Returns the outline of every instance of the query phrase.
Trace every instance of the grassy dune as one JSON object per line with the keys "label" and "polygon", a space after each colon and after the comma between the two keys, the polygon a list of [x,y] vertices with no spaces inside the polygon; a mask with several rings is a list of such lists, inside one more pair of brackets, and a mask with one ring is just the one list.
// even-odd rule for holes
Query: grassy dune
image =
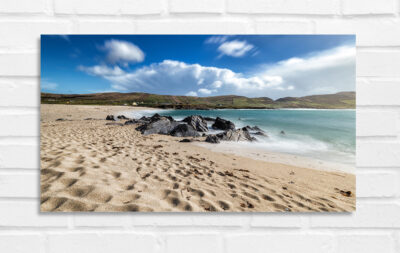
{"label": "grassy dune", "polygon": [[79,94],[63,94],[41,93],[41,103],[46,104],[71,104],[94,105],[132,105],[132,104],[149,107],[164,108],[189,109],[233,108],[236,109],[250,108],[259,109],[296,108],[342,109],[347,109],[355,108],[355,92],[342,92],[334,94],[306,96],[304,97],[287,97],[274,100],[267,97],[250,98],[242,96],[229,95],[225,96],[202,97],[180,96],[162,95],[143,93],[120,93],[115,92],[111,93]]}

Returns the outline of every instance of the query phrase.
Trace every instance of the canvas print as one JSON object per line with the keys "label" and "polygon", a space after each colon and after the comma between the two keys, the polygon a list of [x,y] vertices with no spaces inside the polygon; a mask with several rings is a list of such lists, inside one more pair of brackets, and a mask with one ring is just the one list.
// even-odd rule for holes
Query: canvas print
{"label": "canvas print", "polygon": [[40,158],[41,212],[353,212],[356,205],[355,152],[355,35],[41,35],[41,82]]}

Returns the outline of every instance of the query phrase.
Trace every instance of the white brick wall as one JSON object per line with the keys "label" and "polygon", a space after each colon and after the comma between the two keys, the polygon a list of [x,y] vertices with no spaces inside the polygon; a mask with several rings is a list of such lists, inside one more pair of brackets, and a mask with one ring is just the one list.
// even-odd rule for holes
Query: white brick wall
{"label": "white brick wall", "polygon": [[[91,0],[87,1],[43,0],[0,0],[0,239],[0,252],[41,252],[46,253],[73,252],[298,252],[400,252],[400,24],[400,0],[194,0]],[[39,214],[39,148],[38,144],[39,68],[39,37],[41,33],[285,33],[357,33],[357,56],[357,211],[353,214],[192,214]]]}

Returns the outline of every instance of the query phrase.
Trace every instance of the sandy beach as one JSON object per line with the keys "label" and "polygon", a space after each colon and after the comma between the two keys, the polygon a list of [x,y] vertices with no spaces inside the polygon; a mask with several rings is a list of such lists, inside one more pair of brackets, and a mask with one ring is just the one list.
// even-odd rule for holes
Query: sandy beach
{"label": "sandy beach", "polygon": [[204,137],[197,137],[198,142],[190,143],[179,143],[182,138],[156,134],[145,136],[135,130],[136,125],[107,125],[106,116],[129,110],[151,110],[151,108],[118,106],[53,105],[41,104],[41,203],[40,210],[45,212],[52,211],[64,212],[75,211],[116,212],[127,211],[177,212],[184,211],[202,212],[213,211],[238,212],[271,212],[275,211],[306,212],[350,212],[355,210],[355,175],[349,169],[331,168],[332,164],[297,156],[295,163],[291,155],[275,153],[260,153],[256,151],[239,152],[230,150],[219,144],[203,144]]}

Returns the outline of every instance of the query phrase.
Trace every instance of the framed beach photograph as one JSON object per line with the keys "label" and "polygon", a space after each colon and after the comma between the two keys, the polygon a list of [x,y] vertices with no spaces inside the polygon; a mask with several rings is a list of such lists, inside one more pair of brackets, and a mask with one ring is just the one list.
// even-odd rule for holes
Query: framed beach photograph
{"label": "framed beach photograph", "polygon": [[40,212],[353,212],[356,207],[355,147],[356,142],[355,61],[356,52],[354,35],[41,35],[40,172]]}

